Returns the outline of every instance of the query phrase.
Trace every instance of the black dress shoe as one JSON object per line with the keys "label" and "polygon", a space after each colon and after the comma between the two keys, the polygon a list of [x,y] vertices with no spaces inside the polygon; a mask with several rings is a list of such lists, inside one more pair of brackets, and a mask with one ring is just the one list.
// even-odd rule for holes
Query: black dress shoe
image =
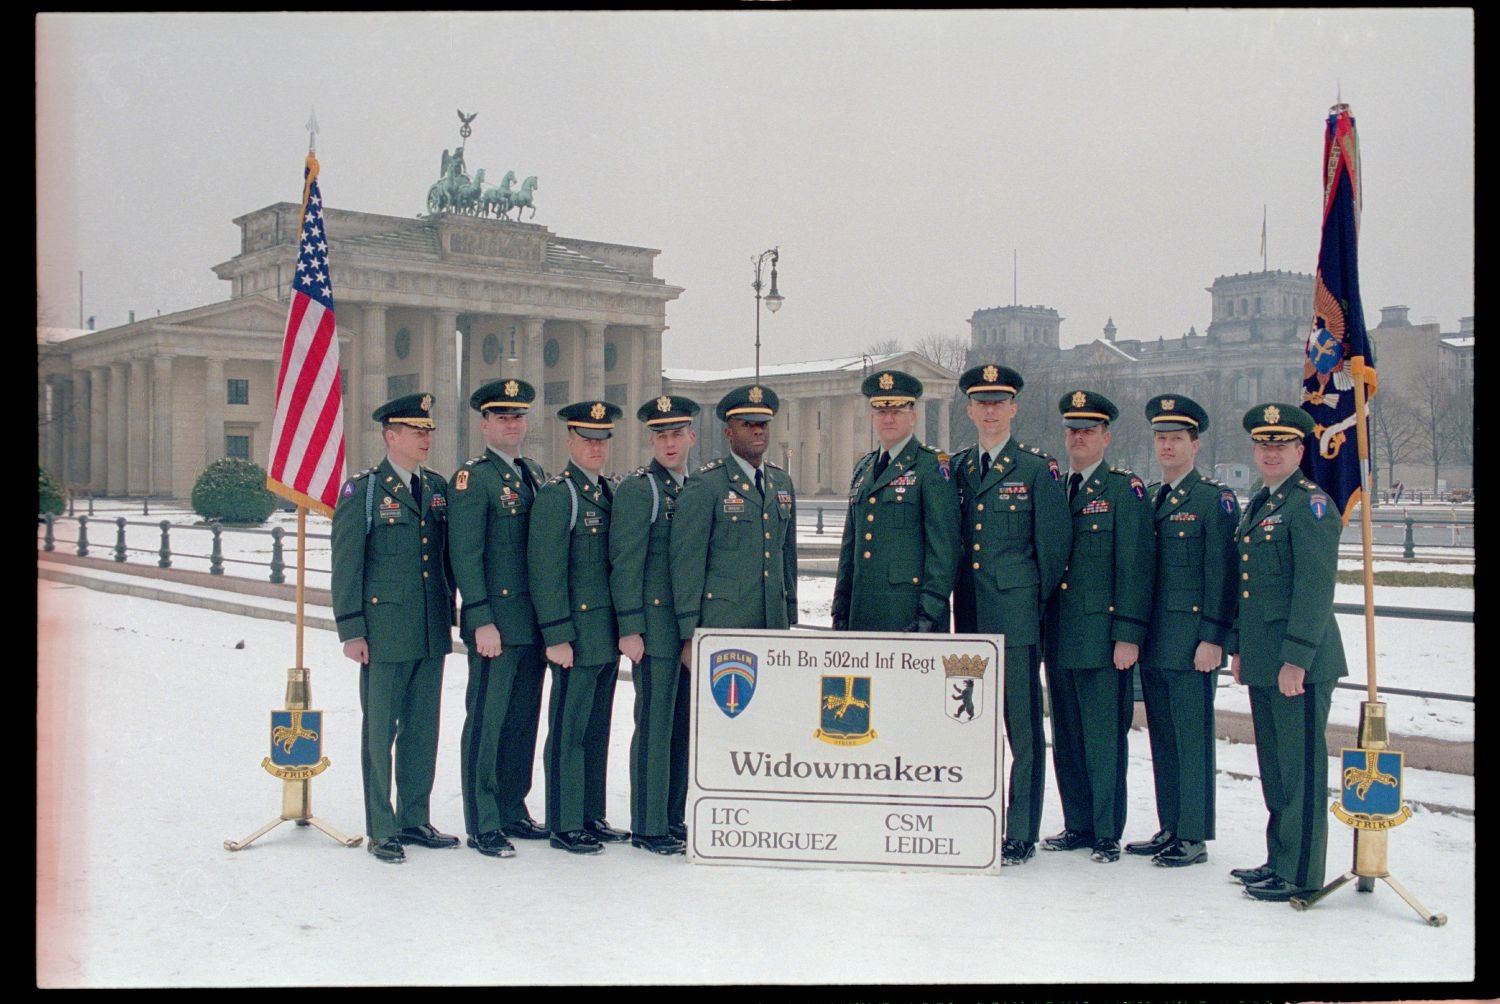
{"label": "black dress shoe", "polygon": [[1117,862],[1120,857],[1120,844],[1118,840],[1109,838],[1100,838],[1094,842],[1090,860],[1099,863],[1108,863]]}
{"label": "black dress shoe", "polygon": [[430,823],[425,823],[418,826],[402,828],[395,837],[401,844],[417,844],[434,849],[457,847],[460,842],[458,837],[441,833],[434,828]]}
{"label": "black dress shoe", "polygon": [[379,860],[390,863],[400,863],[405,861],[406,857],[401,842],[394,836],[381,841],[370,840],[367,845],[367,850]]}
{"label": "black dress shoe", "polygon": [[1044,839],[1042,843],[1044,848],[1050,851],[1068,851],[1092,847],[1095,842],[1093,833],[1066,829],[1064,831]]}
{"label": "black dress shoe", "polygon": [[1245,886],[1245,894],[1253,899],[1272,902],[1286,902],[1296,897],[1309,895],[1316,890],[1300,888],[1289,883],[1279,876],[1275,875],[1258,883]]}
{"label": "black dress shoe", "polygon": [[1173,832],[1166,830],[1160,830],[1148,840],[1131,842],[1124,845],[1124,852],[1132,855],[1151,856],[1157,855],[1171,846],[1175,839]]}
{"label": "black dress shoe", "polygon": [[516,853],[515,847],[499,829],[467,837],[467,846],[477,850],[482,854],[495,857],[506,858],[514,857]]}
{"label": "black dress shoe", "polygon": [[550,837],[551,846],[576,854],[597,854],[603,852],[603,847],[594,837],[582,830],[574,830],[565,832],[553,833]]}
{"label": "black dress shoe", "polygon": [[685,854],[685,843],[669,835],[655,836],[646,836],[636,833],[629,838],[632,846],[644,849],[658,855],[670,855]]}
{"label": "black dress shoe", "polygon": [[1244,885],[1256,884],[1274,876],[1275,872],[1273,867],[1268,863],[1251,868],[1244,868],[1232,869],[1229,873],[1232,878]]}
{"label": "black dress shoe", "polygon": [[601,843],[616,842],[623,842],[629,840],[631,835],[629,831],[612,828],[603,817],[585,822],[584,830]]}
{"label": "black dress shoe", "polygon": [[1206,842],[1177,839],[1153,858],[1155,864],[1166,867],[1178,867],[1207,862],[1208,858]]}
{"label": "black dress shoe", "polygon": [[686,843],[687,837],[687,827],[685,823],[674,823],[668,825],[668,835],[680,841]]}
{"label": "black dress shoe", "polygon": [[1002,842],[1002,866],[1014,866],[1023,864],[1030,860],[1036,854],[1036,843],[1029,841],[1023,841],[1007,838]]}
{"label": "black dress shoe", "polygon": [[544,827],[528,816],[503,824],[500,828],[500,832],[506,836],[514,839],[535,840],[545,839],[549,837],[549,831]]}

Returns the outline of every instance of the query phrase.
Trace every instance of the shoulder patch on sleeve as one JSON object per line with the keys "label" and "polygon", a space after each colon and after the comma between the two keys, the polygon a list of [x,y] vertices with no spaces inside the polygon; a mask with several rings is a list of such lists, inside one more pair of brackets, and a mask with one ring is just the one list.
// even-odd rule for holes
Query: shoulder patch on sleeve
{"label": "shoulder patch on sleeve", "polygon": [[1048,457],[1047,462],[1048,469],[1051,479],[1055,482],[1060,481],[1060,470],[1059,465],[1056,459]]}
{"label": "shoulder patch on sleeve", "polygon": [[1314,491],[1309,493],[1309,506],[1316,519],[1321,520],[1326,514],[1330,507],[1330,500],[1327,495],[1319,491]]}
{"label": "shoulder patch on sleeve", "polygon": [[456,473],[453,487],[455,491],[466,491],[468,487],[470,472],[468,469],[462,469]]}
{"label": "shoulder patch on sleeve", "polygon": [[1233,491],[1226,487],[1221,487],[1220,496],[1220,502],[1221,506],[1227,515],[1234,516],[1238,510],[1238,502],[1237,497]]}
{"label": "shoulder patch on sleeve", "polygon": [[355,483],[358,477],[352,477],[346,481],[341,490],[341,496],[346,497],[352,496],[355,492]]}
{"label": "shoulder patch on sleeve", "polygon": [[1140,477],[1127,470],[1121,470],[1120,472],[1128,477],[1130,487],[1132,491],[1138,499],[1145,499],[1145,487]]}

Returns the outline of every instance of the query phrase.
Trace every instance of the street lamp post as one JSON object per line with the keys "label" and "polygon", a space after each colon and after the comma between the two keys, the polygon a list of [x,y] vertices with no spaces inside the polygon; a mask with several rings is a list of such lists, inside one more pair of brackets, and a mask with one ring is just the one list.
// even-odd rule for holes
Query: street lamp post
{"label": "street lamp post", "polygon": [[756,304],[755,317],[755,381],[759,384],[760,348],[760,309],[762,298],[761,291],[763,287],[762,276],[765,263],[769,260],[771,269],[770,292],[764,296],[765,306],[774,314],[779,309],[784,299],[779,293],[777,287],[777,265],[779,258],[779,248],[772,248],[752,258],[755,272],[755,277],[752,287],[755,293]]}

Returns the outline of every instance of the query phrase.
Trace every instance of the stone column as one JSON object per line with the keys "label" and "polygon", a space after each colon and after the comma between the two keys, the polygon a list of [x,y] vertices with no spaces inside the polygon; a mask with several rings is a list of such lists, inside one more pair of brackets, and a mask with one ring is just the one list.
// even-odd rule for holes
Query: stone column
{"label": "stone column", "polygon": [[544,451],[547,412],[544,402],[545,383],[544,350],[545,341],[543,336],[545,320],[540,317],[526,317],[522,319],[523,332],[522,359],[522,379],[534,388],[537,397],[531,407],[527,438],[523,445],[524,455],[540,458]]}
{"label": "stone column", "polygon": [[360,379],[364,393],[363,410],[355,416],[354,427],[358,432],[350,441],[362,444],[357,452],[358,460],[350,465],[351,471],[379,461],[384,455],[384,443],[379,424],[370,420],[369,415],[386,401],[387,377],[386,336],[387,309],[384,305],[368,304],[363,306],[362,357],[364,369]]}
{"label": "stone column", "polygon": [[150,392],[147,360],[135,357],[129,364],[129,379],[127,413],[128,459],[127,492],[132,495],[147,495],[150,490]]}
{"label": "stone column", "polygon": [[164,354],[153,357],[152,404],[153,427],[150,460],[150,472],[151,494],[160,497],[171,497],[174,493],[174,464],[172,426],[173,414],[173,355]]}
{"label": "stone column", "polygon": [[952,400],[950,396],[945,396],[938,402],[938,429],[934,432],[930,443],[951,454],[955,444],[950,442],[951,414]]}
{"label": "stone column", "polygon": [[434,417],[437,426],[428,463],[432,469],[446,474],[452,472],[463,459],[459,452],[458,429],[466,409],[458,398],[456,340],[455,333],[458,317],[454,311],[437,311],[433,317],[433,336],[430,344],[431,354],[432,392],[435,398]]}
{"label": "stone column", "polygon": [[67,477],[72,485],[81,487],[89,482],[90,446],[90,416],[88,374],[87,370],[79,369],[74,371],[72,378],[72,396],[70,414],[72,429],[70,440],[70,462]]}
{"label": "stone column", "polygon": [[126,403],[128,366],[123,363],[110,363],[108,409],[109,415],[107,492],[111,495],[123,495],[127,493],[127,410]]}
{"label": "stone column", "polygon": [[[799,438],[802,411],[801,400],[789,397],[782,397],[780,411],[773,422],[773,439],[777,445],[777,455],[772,458],[778,465],[782,465],[793,479],[794,486],[801,484],[798,467],[801,462],[802,452]],[[778,447],[783,441],[794,452],[790,460]]]}
{"label": "stone column", "polygon": [[63,382],[55,377],[47,377],[45,381],[44,403],[46,410],[42,417],[41,434],[43,464],[58,481],[65,481],[67,400]]}
{"label": "stone column", "polygon": [[581,392],[577,396],[579,400],[594,399],[602,399],[604,382],[604,333],[606,325],[601,322],[585,322],[583,348],[581,355]]}
{"label": "stone column", "polygon": [[832,453],[828,467],[830,484],[846,483],[855,456],[856,442],[853,430],[854,417],[852,403],[842,398],[834,398],[832,402],[831,419],[833,424]]}
{"label": "stone column", "polygon": [[204,410],[204,467],[225,457],[225,425],[226,387],[224,363],[221,358],[205,357]]}
{"label": "stone column", "polygon": [[363,416],[367,416],[374,406],[366,406],[362,377],[366,352],[364,342],[358,330],[347,327],[347,318],[353,315],[352,309],[340,306],[340,315],[345,318],[345,323],[340,325],[340,363],[348,372],[347,388],[342,400],[345,443],[345,464],[348,471],[361,470],[365,463],[362,453]]}
{"label": "stone column", "polygon": [[89,489],[95,495],[106,493],[108,486],[108,466],[109,462],[108,441],[110,426],[107,408],[110,392],[108,367],[94,366],[89,369],[90,378],[89,465]]}
{"label": "stone column", "polygon": [[472,343],[473,317],[465,318],[460,326],[457,353],[458,375],[456,389],[457,408],[455,426],[457,449],[455,467],[474,454],[471,444],[472,411],[468,406],[468,399],[474,389],[473,376]]}

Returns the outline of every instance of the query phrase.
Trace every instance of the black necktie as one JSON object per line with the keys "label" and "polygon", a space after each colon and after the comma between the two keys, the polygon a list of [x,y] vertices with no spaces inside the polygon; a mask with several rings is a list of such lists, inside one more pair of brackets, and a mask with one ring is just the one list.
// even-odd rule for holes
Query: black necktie
{"label": "black necktie", "polygon": [[873,479],[878,480],[887,468],[890,459],[887,451],[882,450],[875,464]]}
{"label": "black necktie", "polygon": [[419,474],[413,473],[410,484],[413,498],[418,509],[420,510],[422,506],[421,482]]}
{"label": "black necktie", "polygon": [[761,468],[757,468],[755,471],[755,485],[763,500],[765,497],[764,487]]}
{"label": "black necktie", "polygon": [[612,501],[612,492],[608,485],[607,480],[601,475],[599,482],[600,491],[603,498],[607,501]]}
{"label": "black necktie", "polygon": [[518,457],[515,463],[522,481],[534,495],[536,491],[536,486],[532,476],[523,460]]}
{"label": "black necktie", "polygon": [[1068,485],[1068,498],[1070,503],[1076,498],[1082,481],[1082,474],[1075,472],[1070,475]]}
{"label": "black necktie", "polygon": [[1249,508],[1246,523],[1247,526],[1253,525],[1255,517],[1262,505],[1268,500],[1270,492],[1267,487],[1261,487],[1252,498]]}
{"label": "black necktie", "polygon": [[1169,483],[1164,482],[1159,489],[1155,499],[1155,507],[1158,511],[1167,497],[1171,493],[1171,488]]}
{"label": "black necktie", "polygon": [[986,477],[991,465],[991,454],[987,451],[981,454],[980,469],[980,477],[981,481]]}

